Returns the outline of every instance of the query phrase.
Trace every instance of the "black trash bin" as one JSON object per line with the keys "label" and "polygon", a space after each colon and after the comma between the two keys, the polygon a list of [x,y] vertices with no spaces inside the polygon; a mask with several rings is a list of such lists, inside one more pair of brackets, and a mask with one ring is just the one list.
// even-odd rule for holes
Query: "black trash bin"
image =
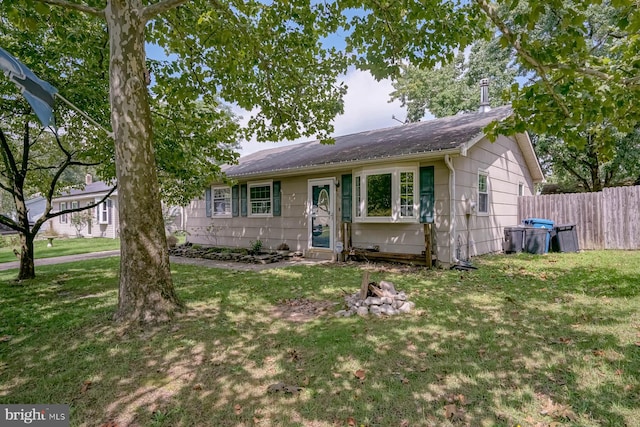
{"label": "black trash bin", "polygon": [[521,226],[512,226],[510,227],[505,227],[504,231],[504,235],[503,249],[505,253],[518,253],[523,251],[523,245],[525,228]]}
{"label": "black trash bin", "polygon": [[524,240],[523,247],[526,252],[533,254],[543,254],[547,253],[549,249],[550,235],[553,230],[548,228],[524,227]]}
{"label": "black trash bin", "polygon": [[554,227],[555,232],[551,242],[553,251],[560,252],[579,252],[579,246],[576,228],[576,224],[562,224]]}

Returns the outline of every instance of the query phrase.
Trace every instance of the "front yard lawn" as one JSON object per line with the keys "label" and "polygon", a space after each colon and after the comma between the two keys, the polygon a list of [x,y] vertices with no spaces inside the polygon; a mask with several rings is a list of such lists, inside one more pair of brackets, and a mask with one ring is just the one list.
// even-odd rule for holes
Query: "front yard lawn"
{"label": "front yard lawn", "polygon": [[[95,252],[114,250],[120,249],[120,240],[107,238],[54,238],[52,247],[47,247],[48,240],[36,240],[34,244],[35,259]],[[3,236],[7,246],[0,247],[0,263],[9,262],[18,260],[13,251],[15,249],[20,251],[20,246],[17,236],[14,235],[10,236]]]}
{"label": "front yard lawn", "polygon": [[[147,331],[124,331],[110,320],[117,303],[117,257],[40,267],[36,281],[13,283],[14,271],[0,273],[0,403],[70,403],[72,426],[151,426],[586,426],[639,426],[640,410],[640,252],[609,251],[574,254],[491,256],[474,259],[478,271],[431,271],[359,265],[304,266],[250,273],[173,264],[175,286],[189,308],[173,323]],[[342,308],[344,293],[356,293],[365,267],[370,269],[371,280],[389,279],[417,305],[411,314],[393,317],[336,317],[331,314]],[[280,317],[277,308],[311,306],[309,299],[336,302],[327,314],[296,322]]]}

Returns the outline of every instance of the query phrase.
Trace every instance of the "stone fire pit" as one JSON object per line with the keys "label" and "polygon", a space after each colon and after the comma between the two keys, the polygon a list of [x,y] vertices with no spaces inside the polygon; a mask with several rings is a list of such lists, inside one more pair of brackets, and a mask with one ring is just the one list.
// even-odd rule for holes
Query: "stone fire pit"
{"label": "stone fire pit", "polygon": [[409,312],[415,307],[415,303],[408,301],[407,295],[403,291],[398,292],[393,283],[385,281],[380,281],[380,283],[368,282],[368,274],[365,274],[360,292],[344,297],[348,309],[338,311],[335,316],[344,317],[348,317],[357,314],[363,316],[370,314],[378,316],[386,315],[390,316]]}

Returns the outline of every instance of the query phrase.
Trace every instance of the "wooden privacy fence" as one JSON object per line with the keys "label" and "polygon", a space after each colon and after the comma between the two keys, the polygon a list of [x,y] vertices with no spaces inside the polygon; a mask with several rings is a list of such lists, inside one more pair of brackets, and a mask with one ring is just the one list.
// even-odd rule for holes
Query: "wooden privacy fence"
{"label": "wooden privacy fence", "polygon": [[518,215],[520,220],[527,218],[543,218],[553,220],[557,225],[568,224],[575,224],[579,242],[580,249],[640,249],[640,186],[607,188],[600,192],[594,193],[562,194],[518,197]]}

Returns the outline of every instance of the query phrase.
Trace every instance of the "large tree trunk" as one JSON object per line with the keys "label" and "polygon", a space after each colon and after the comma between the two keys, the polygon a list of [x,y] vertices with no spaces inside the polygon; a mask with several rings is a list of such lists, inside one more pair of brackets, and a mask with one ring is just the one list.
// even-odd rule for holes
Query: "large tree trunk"
{"label": "large tree trunk", "polygon": [[116,174],[118,182],[118,204],[120,224],[121,252],[118,311],[115,319],[129,322],[152,323],[169,320],[175,311],[181,307],[173,288],[160,199],[153,145],[152,124],[146,82],[146,69],[144,39],[145,24],[140,15],[142,5],[140,0],[110,0],[106,10],[110,41],[110,86],[111,118],[115,141]]}
{"label": "large tree trunk", "polygon": [[21,248],[20,255],[20,268],[18,276],[18,280],[35,279],[34,250],[34,235],[30,233],[20,233]]}
{"label": "large tree trunk", "polygon": [[17,221],[20,227],[19,233],[21,245],[20,256],[20,268],[17,280],[25,280],[35,278],[34,251],[34,240],[37,230],[30,230],[29,218],[24,195],[24,174],[17,173],[14,177],[14,200],[17,218]]}

